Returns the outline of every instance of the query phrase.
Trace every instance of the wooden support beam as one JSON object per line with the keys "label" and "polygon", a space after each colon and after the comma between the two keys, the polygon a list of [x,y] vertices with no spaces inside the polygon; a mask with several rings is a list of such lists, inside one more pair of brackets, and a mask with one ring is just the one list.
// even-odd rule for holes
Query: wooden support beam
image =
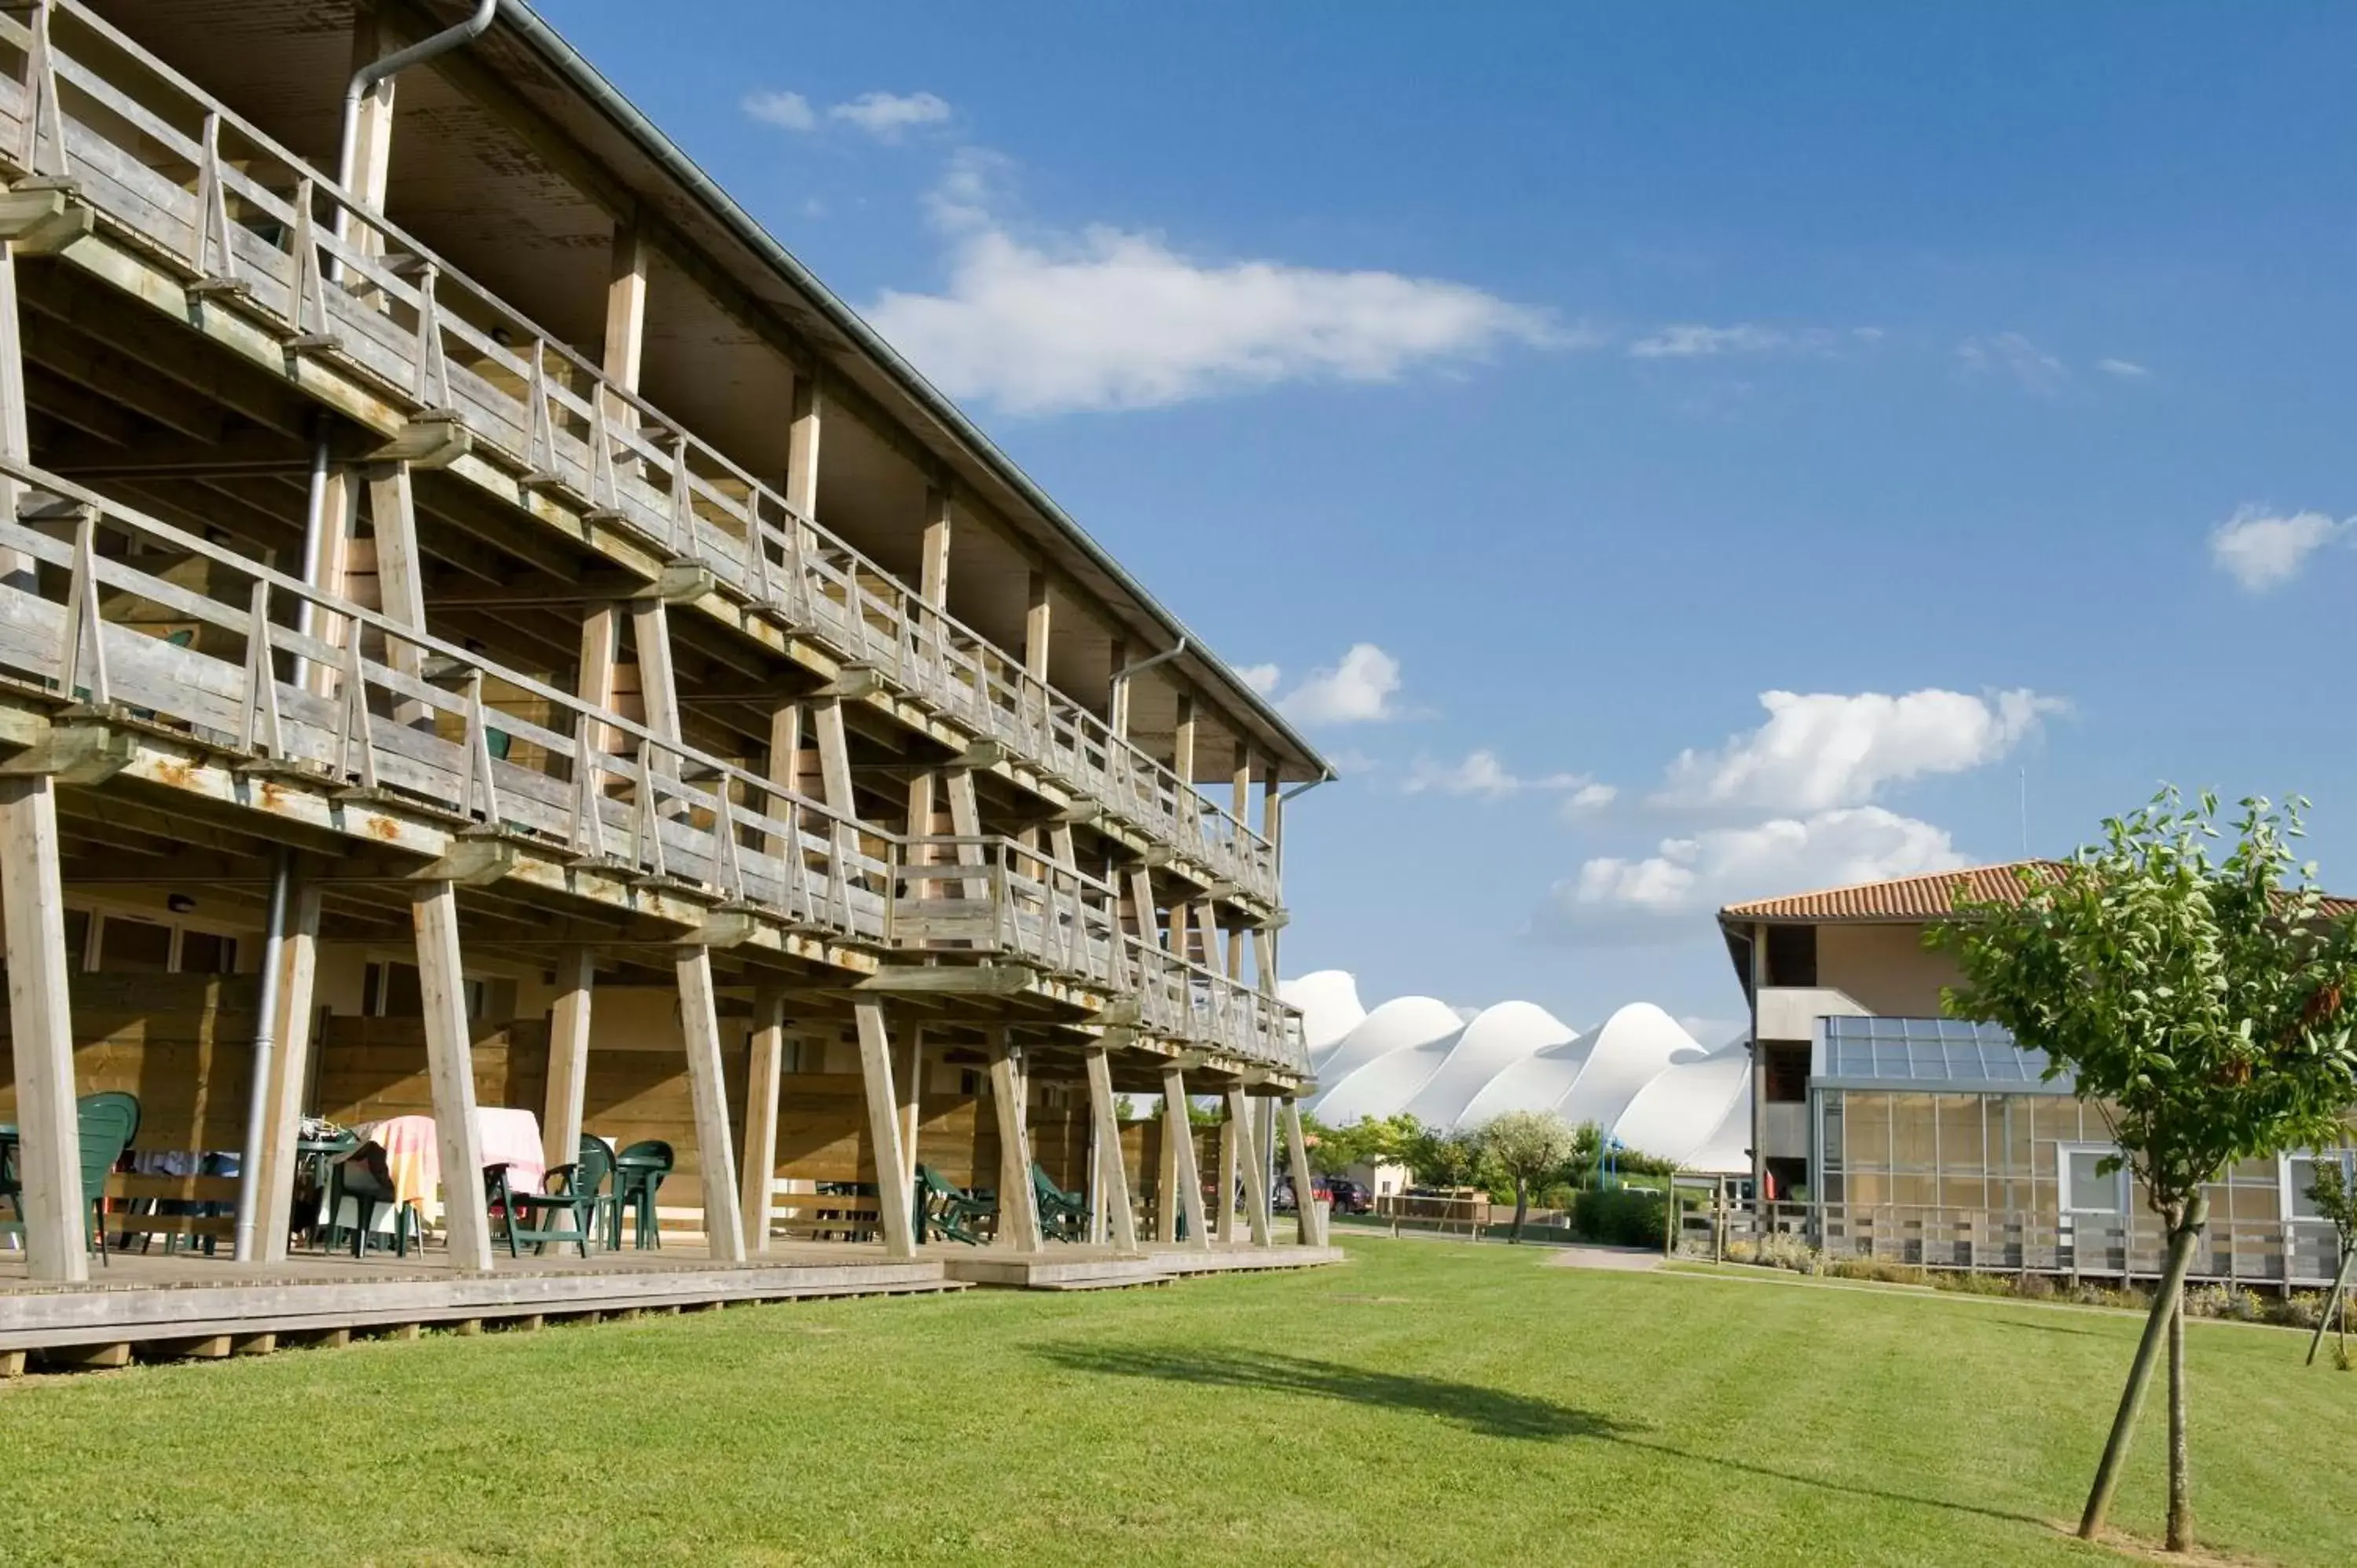
{"label": "wooden support beam", "polygon": [[[0,456],[21,465],[31,462],[21,322],[18,301],[16,243],[12,241],[0,241]],[[33,558],[18,550],[0,550],[0,585],[30,592],[35,587]],[[14,479],[0,478],[0,516],[13,521],[17,518],[24,488]]]}
{"label": "wooden support beam", "polygon": [[1324,1219],[1318,1212],[1314,1196],[1314,1173],[1309,1164],[1296,1097],[1282,1096],[1280,1103],[1287,1161],[1297,1205],[1298,1243],[1307,1246],[1326,1245]]}
{"label": "wooden support beam", "polygon": [[824,803],[832,810],[856,819],[856,814],[842,699],[830,697],[814,701],[812,714],[820,757]]}
{"label": "wooden support beam", "polygon": [[595,951],[585,944],[569,947],[558,957],[557,994],[551,1010],[544,1103],[542,1121],[544,1161],[550,1168],[576,1162],[584,1129],[585,1101],[595,973]]}
{"label": "wooden support beam", "polygon": [[1178,1240],[1180,1209],[1178,1147],[1189,1132],[1182,1092],[1174,1101],[1170,1085],[1174,1075],[1166,1069],[1163,1112],[1159,1124],[1155,1222],[1156,1239],[1160,1244],[1173,1244]]}
{"label": "wooden support beam", "polygon": [[[368,474],[370,510],[382,614],[393,622],[423,630],[427,627],[424,575],[425,564],[417,536],[412,470],[407,463],[397,462],[371,467]],[[385,662],[413,676],[422,668],[422,651],[414,645],[392,637]],[[412,702],[395,705],[394,723],[407,725],[425,715],[424,705]]]}
{"label": "wooden support beam", "polygon": [[491,1237],[482,1187],[482,1162],[469,1028],[466,1009],[456,886],[447,881],[425,884],[413,893],[412,905],[434,1112],[441,1165],[448,1248],[452,1267],[462,1273],[489,1273],[492,1267]]}
{"label": "wooden support beam", "polygon": [[1228,969],[1226,954],[1222,948],[1214,902],[1206,897],[1196,906],[1195,917],[1201,950],[1200,963],[1222,978],[1234,979],[1239,978]]}
{"label": "wooden support beam", "polygon": [[1097,1202],[1107,1222],[1109,1243],[1121,1252],[1136,1252],[1138,1241],[1106,1049],[1101,1045],[1088,1047],[1085,1057],[1097,1165]]}
{"label": "wooden support beam", "polygon": [[766,1255],[770,1251],[770,1217],[777,1154],[786,1007],[782,993],[767,991],[756,998],[746,1094],[745,1133],[739,1205],[747,1253],[753,1256]]}
{"label": "wooden support beam", "polygon": [[1027,671],[1032,678],[1045,682],[1048,678],[1051,626],[1051,601],[1049,577],[1044,572],[1034,571],[1029,575],[1024,643],[1024,661]]}
{"label": "wooden support beam", "polygon": [[[1269,845],[1276,865],[1281,869],[1283,799],[1278,769],[1272,765],[1264,784],[1261,835]],[[1267,963],[1263,976],[1262,988],[1268,994],[1275,994],[1277,962],[1277,927],[1269,929],[1266,949]]]}
{"label": "wooden support beam", "polygon": [[927,487],[925,521],[920,552],[920,593],[923,598],[937,606],[945,606],[949,579],[952,523],[950,489],[944,483]]}
{"label": "wooden support beam", "polygon": [[[359,472],[348,463],[329,467],[323,497],[318,588],[341,597],[351,598],[351,553],[356,535],[362,483]],[[355,633],[351,621],[339,615],[321,616],[314,607],[297,607],[297,618],[308,621],[311,634],[339,650]],[[305,682],[314,696],[333,696],[341,675],[338,663],[309,660]]]}
{"label": "wooden support beam", "polygon": [[[385,203],[389,175],[396,76],[382,79],[361,101],[349,189],[367,207],[382,213]],[[354,32],[350,63],[354,72],[404,46],[406,41],[391,36],[380,13],[361,7],[354,12]]]}
{"label": "wooden support beam", "polygon": [[1248,742],[1239,738],[1235,746],[1232,778],[1232,815],[1240,825],[1248,822],[1251,785],[1254,768],[1254,756]]}
{"label": "wooden support beam", "polygon": [[640,389],[651,257],[645,226],[635,215],[615,224],[612,236],[601,360],[603,376],[626,392],[636,392]]}
{"label": "wooden support beam", "polygon": [[[922,1086],[927,1060],[923,1026],[912,1024],[906,1027],[900,1057],[895,1065],[894,1079],[902,1143],[909,1166],[911,1191],[915,1186],[915,1167],[922,1161],[919,1142]],[[927,1240],[920,1230],[915,1239],[920,1247]]]}
{"label": "wooden support beam", "polygon": [[277,1016],[271,1028],[278,1046],[273,1058],[264,1110],[266,1119],[254,1229],[255,1258],[264,1263],[285,1262],[295,1219],[292,1208],[294,1174],[313,1046],[315,986],[323,888],[307,879],[297,883],[281,951]]}
{"label": "wooden support beam", "polygon": [[[682,736],[678,691],[667,607],[660,597],[634,601],[631,607],[632,630],[646,728],[659,737],[675,742]],[[676,774],[679,761],[675,754],[662,753],[654,763],[655,770]]]}
{"label": "wooden support beam", "polygon": [[1159,948],[1163,943],[1160,918],[1154,899],[1150,870],[1138,866],[1128,873],[1133,914],[1138,938],[1146,946]]}
{"label": "wooden support beam", "polygon": [[1190,693],[1180,692],[1176,698],[1176,718],[1173,746],[1173,771],[1190,795],[1196,759],[1198,725],[1194,699]]}
{"label": "wooden support beam", "polygon": [[866,1001],[854,1005],[878,1198],[878,1213],[888,1255],[903,1259],[914,1257],[912,1176],[902,1144],[887,1027],[881,1004]]}
{"label": "wooden support beam", "polygon": [[816,375],[798,370],[794,376],[791,407],[785,499],[789,506],[805,519],[815,522],[822,427],[826,398]]}
{"label": "wooden support beam", "polygon": [[676,964],[693,1115],[698,1153],[708,1256],[716,1262],[742,1262],[747,1255],[744,1225],[737,1207],[737,1172],[733,1146],[710,952],[706,947],[683,949]]}
{"label": "wooden support beam", "polygon": [[1028,1133],[1028,1079],[1015,1057],[1006,1029],[994,1030],[989,1046],[989,1082],[1000,1148],[998,1187],[1000,1208],[998,1240],[1019,1252],[1038,1252],[1044,1250]]}
{"label": "wooden support beam", "polygon": [[1184,1218],[1187,1245],[1196,1249],[1208,1249],[1211,1240],[1202,1199],[1201,1182],[1193,1137],[1189,1102],[1184,1089],[1182,1067],[1173,1062],[1163,1069],[1165,1142],[1175,1153],[1168,1162],[1176,1197],[1175,1215]]}
{"label": "wooden support beam", "polygon": [[1223,1246],[1235,1245],[1238,1210],[1237,1201],[1241,1157],[1238,1123],[1231,1101],[1220,1126],[1218,1151],[1217,1233],[1220,1243]]}
{"label": "wooden support beam", "polygon": [[88,1279],[88,1216],[81,1183],[72,1029],[69,998],[54,777],[34,775],[0,778],[0,921],[5,921],[5,945],[19,1142],[16,1154],[27,1277],[34,1282],[74,1283]]}
{"label": "wooden support beam", "polygon": [[[780,818],[786,815],[780,795],[799,791],[802,726],[802,707],[799,702],[785,702],[772,709],[770,726],[767,779],[775,791],[767,802],[768,814]],[[782,835],[768,835],[765,840],[765,852],[774,856],[783,856],[788,849]]]}
{"label": "wooden support beam", "polygon": [[[604,711],[615,710],[616,677],[619,621],[619,607],[608,602],[589,607],[583,619],[576,691],[580,700]],[[610,753],[616,746],[616,731],[601,722],[589,725],[589,744],[598,751]]]}
{"label": "wooden support beam", "polygon": [[1228,1116],[1236,1128],[1237,1155],[1244,1196],[1245,1219],[1251,1244],[1258,1248],[1270,1245],[1270,1214],[1265,1147],[1254,1127],[1250,1098],[1240,1086],[1227,1090]]}

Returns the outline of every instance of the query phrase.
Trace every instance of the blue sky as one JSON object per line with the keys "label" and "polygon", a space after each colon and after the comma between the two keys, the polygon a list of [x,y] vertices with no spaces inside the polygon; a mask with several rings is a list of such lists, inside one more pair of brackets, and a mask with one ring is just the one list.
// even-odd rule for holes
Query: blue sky
{"label": "blue sky", "polygon": [[2320,637],[2357,589],[2357,476],[2350,472],[2357,230],[2346,215],[2357,133],[2341,108],[2357,13],[2318,6],[1928,8],[903,5],[696,5],[651,34],[642,4],[543,0],[551,18],[843,295],[877,323],[1234,664],[1275,666],[1274,689],[1349,775],[1299,800],[1288,822],[1286,971],[1351,968],[1367,1001],[1420,991],[1465,1005],[1526,997],[1584,1026],[1638,999],[1726,1031],[1741,1007],[1709,914],[1723,900],[2017,854],[2059,852],[2162,781],[2314,797],[2313,847],[2328,882],[2357,883],[2357,748],[2344,662]]}

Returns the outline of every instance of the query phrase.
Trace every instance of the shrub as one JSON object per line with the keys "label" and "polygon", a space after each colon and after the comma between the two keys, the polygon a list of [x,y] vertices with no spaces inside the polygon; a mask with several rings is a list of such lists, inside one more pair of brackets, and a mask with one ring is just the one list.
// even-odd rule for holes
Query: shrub
{"label": "shrub", "polygon": [[1663,1198],[1657,1194],[1622,1188],[1577,1193],[1571,1215],[1572,1230],[1580,1240],[1602,1244],[1634,1247],[1660,1247],[1667,1220]]}
{"label": "shrub", "polygon": [[1925,1283],[1925,1271],[1916,1266],[1874,1257],[1850,1257],[1825,1261],[1822,1273],[1831,1277],[1895,1283],[1920,1284]]}
{"label": "shrub", "polygon": [[2026,1300],[2051,1300],[2057,1294],[2055,1283],[2051,1277],[2041,1273],[2024,1273],[2014,1284],[2014,1294]]}
{"label": "shrub", "polygon": [[2029,1277],[2043,1280],[2041,1276],[2028,1276],[2024,1278],[1967,1270],[1944,1270],[1932,1273],[1930,1281],[1937,1289],[1956,1294],[1985,1296],[2010,1296],[2029,1294],[2023,1287]]}
{"label": "shrub", "polygon": [[2276,1308],[2277,1320],[2289,1326],[2313,1329],[2324,1318],[2326,1307],[2325,1293],[2319,1291],[2299,1291],[2293,1293],[2289,1298],[2279,1303]]}

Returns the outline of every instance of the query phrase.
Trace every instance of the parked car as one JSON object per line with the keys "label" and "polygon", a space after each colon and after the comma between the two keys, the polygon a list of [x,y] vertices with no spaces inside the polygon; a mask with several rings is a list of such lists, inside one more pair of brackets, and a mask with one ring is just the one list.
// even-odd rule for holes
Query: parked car
{"label": "parked car", "polygon": [[1328,1189],[1318,1195],[1329,1202],[1332,1213],[1364,1214],[1372,1210],[1372,1195],[1364,1186],[1344,1178],[1329,1178],[1323,1186]]}

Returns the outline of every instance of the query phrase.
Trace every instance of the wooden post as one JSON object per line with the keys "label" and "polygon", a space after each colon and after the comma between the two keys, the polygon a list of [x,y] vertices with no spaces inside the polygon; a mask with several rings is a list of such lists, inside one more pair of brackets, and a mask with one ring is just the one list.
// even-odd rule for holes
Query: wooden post
{"label": "wooden post", "polygon": [[[651,598],[631,603],[632,628],[646,729],[661,738],[676,743],[683,737],[672,641],[669,635],[667,609],[662,599]],[[661,752],[652,764],[654,770],[676,776],[679,770],[676,754]]]}
{"label": "wooden post", "polygon": [[635,393],[640,386],[651,254],[643,224],[636,213],[615,223],[612,236],[601,369],[606,378],[622,390]]}
{"label": "wooden post", "polygon": [[729,1120],[709,947],[698,945],[681,950],[674,965],[680,989],[681,1015],[702,1186],[705,1228],[708,1255],[714,1262],[742,1262],[746,1257],[744,1228],[737,1208],[737,1172]]}
{"label": "wooden post", "polygon": [[550,1168],[576,1162],[584,1131],[584,1110],[595,972],[594,952],[585,944],[566,948],[560,956],[557,971],[558,993],[551,1012],[548,1061],[543,1122],[544,1160]]}
{"label": "wooden post", "polygon": [[1157,1243],[1170,1245],[1178,1240],[1179,1208],[1178,1155],[1184,1130],[1183,1120],[1174,1124],[1168,1084],[1171,1073],[1166,1069],[1163,1114],[1157,1122],[1158,1154],[1155,1201],[1155,1238]]}
{"label": "wooden post", "polygon": [[412,907],[451,1266],[461,1272],[488,1273],[492,1267],[491,1237],[482,1184],[481,1142],[476,1116],[476,1097],[469,1024],[467,1015],[455,885],[447,881],[420,884],[412,894]]}
{"label": "wooden post", "polygon": [[[367,209],[382,212],[387,192],[396,77],[389,76],[378,81],[360,102],[349,192]],[[370,9],[355,13],[351,67],[355,71],[393,51],[380,16]],[[381,233],[364,224],[350,238],[364,255],[378,255],[384,250]]]}
{"label": "wooden post", "polygon": [[798,367],[794,375],[790,420],[786,495],[787,505],[807,521],[815,521],[822,425],[825,398],[814,370],[806,371]]}
{"label": "wooden post", "polygon": [[[27,406],[25,386],[15,249],[12,242],[0,241],[0,456],[23,465],[30,462]],[[0,550],[0,585],[30,592],[36,587],[34,559],[19,550]],[[17,519],[23,487],[15,479],[0,478],[0,516],[13,522]]]}
{"label": "wooden post", "polygon": [[856,813],[841,698],[828,697],[816,700],[813,705],[813,719],[821,763],[824,803],[834,811],[856,820]]}
{"label": "wooden post", "polygon": [[256,1257],[262,1262],[285,1262],[293,1223],[293,1181],[313,1043],[315,983],[322,891],[315,883],[298,886],[282,950],[277,1016],[272,1031],[279,1046],[273,1060],[265,1104],[267,1122],[255,1223]]}
{"label": "wooden post", "polygon": [[946,607],[952,524],[950,487],[945,481],[927,487],[925,521],[920,553],[920,596],[937,607]]}
{"label": "wooden post", "polygon": [[1034,571],[1029,574],[1025,626],[1024,658],[1026,671],[1032,678],[1045,682],[1048,678],[1051,621],[1051,604],[1049,579],[1044,572]]}
{"label": "wooden post", "polygon": [[0,778],[0,919],[5,919],[5,939],[19,1143],[17,1153],[27,1277],[36,1282],[74,1283],[88,1279],[88,1217],[81,1178],[80,1143],[54,782],[49,775]]}
{"label": "wooden post", "polygon": [[1308,1160],[1296,1097],[1287,1094],[1281,1099],[1281,1112],[1290,1175],[1296,1197],[1298,1242],[1306,1246],[1323,1246],[1328,1241],[1323,1217],[1318,1214],[1314,1196],[1314,1174]]}
{"label": "wooden post", "polygon": [[912,1220],[912,1178],[901,1144],[898,1101],[894,1090],[888,1037],[881,1004],[868,1001],[854,1004],[876,1176],[879,1219],[888,1256],[911,1259],[915,1251]]}
{"label": "wooden post", "polygon": [[[351,548],[357,527],[361,484],[360,475],[350,465],[331,465],[327,474],[322,506],[318,581],[312,586],[348,599],[351,597],[350,571]],[[357,632],[353,623],[342,616],[322,614],[307,606],[297,608],[297,625],[338,650]],[[340,676],[340,664],[331,660],[297,660],[305,671],[304,688],[317,697],[334,696]]]}
{"label": "wooden post", "polygon": [[[382,613],[392,621],[423,631],[427,626],[423,578],[424,564],[416,535],[413,482],[408,462],[392,462],[371,469],[368,478],[371,525]],[[423,654],[417,647],[395,637],[388,639],[385,662],[393,668],[414,676],[422,669]],[[393,705],[394,723],[410,725],[426,715],[424,704],[409,702]]]}
{"label": "wooden post", "polygon": [[[772,710],[770,729],[767,779],[773,790],[766,803],[770,816],[782,819],[791,814],[790,808],[780,797],[799,791],[802,724],[802,710],[799,702],[786,702]],[[790,848],[781,835],[768,835],[765,845],[768,854],[782,857],[791,853],[799,856],[800,845]]]}
{"label": "wooden post", "polygon": [[[922,1160],[920,1138],[922,1086],[925,1066],[924,1031],[922,1026],[911,1025],[905,1030],[906,1044],[899,1061],[896,1064],[894,1079],[904,1149],[909,1166],[911,1188],[915,1180],[915,1168]],[[915,1239],[920,1246],[927,1239],[920,1233]]]}
{"label": "wooden post", "polygon": [[1241,1092],[1232,1091],[1222,1098],[1226,1113],[1221,1124],[1218,1155],[1217,1235],[1222,1247],[1237,1243],[1237,1193],[1242,1158],[1236,1107]]}
{"label": "wooden post", "polygon": [[[1164,1095],[1164,1131],[1166,1144],[1175,1152],[1174,1157],[1165,1161],[1176,1190],[1174,1214],[1184,1218],[1187,1245],[1197,1250],[1208,1249],[1211,1241],[1202,1198],[1200,1171],[1193,1139],[1191,1117],[1180,1068],[1167,1065],[1163,1071]],[[1173,1207],[1168,1197],[1164,1207]]]}
{"label": "wooden post", "polygon": [[1106,1049],[1100,1044],[1087,1048],[1086,1064],[1098,1167],[1097,1197],[1108,1222],[1110,1243],[1120,1252],[1136,1252],[1138,1242]]}
{"label": "wooden post", "polygon": [[1005,1028],[993,1030],[989,1049],[989,1079],[999,1142],[999,1239],[1021,1252],[1039,1252],[1044,1246],[1032,1175],[1028,1130],[1027,1079],[1017,1063]]}
{"label": "wooden post", "polygon": [[[1267,771],[1264,790],[1261,835],[1269,845],[1276,865],[1282,867],[1282,822],[1283,801],[1278,767],[1273,765]],[[1275,995],[1277,985],[1278,945],[1281,933],[1279,928],[1268,928],[1263,953],[1266,961],[1263,975],[1263,991]]]}
{"label": "wooden post", "polygon": [[751,1036],[745,1117],[745,1135],[739,1207],[748,1254],[763,1256],[770,1251],[770,1219],[776,1163],[785,1018],[785,999],[780,993],[767,991],[756,999],[756,1024]]}
{"label": "wooden post", "polygon": [[1237,1154],[1244,1193],[1247,1229],[1252,1245],[1264,1248],[1271,1244],[1269,1198],[1266,1178],[1266,1157],[1262,1142],[1255,1131],[1248,1096],[1240,1085],[1227,1090],[1228,1115],[1236,1129]]}
{"label": "wooden post", "polygon": [[[585,703],[601,711],[611,712],[616,709],[616,665],[619,639],[619,613],[618,605],[608,603],[591,607],[584,616],[576,694]],[[617,747],[614,730],[601,722],[590,725],[590,745],[601,751],[610,753]]]}

